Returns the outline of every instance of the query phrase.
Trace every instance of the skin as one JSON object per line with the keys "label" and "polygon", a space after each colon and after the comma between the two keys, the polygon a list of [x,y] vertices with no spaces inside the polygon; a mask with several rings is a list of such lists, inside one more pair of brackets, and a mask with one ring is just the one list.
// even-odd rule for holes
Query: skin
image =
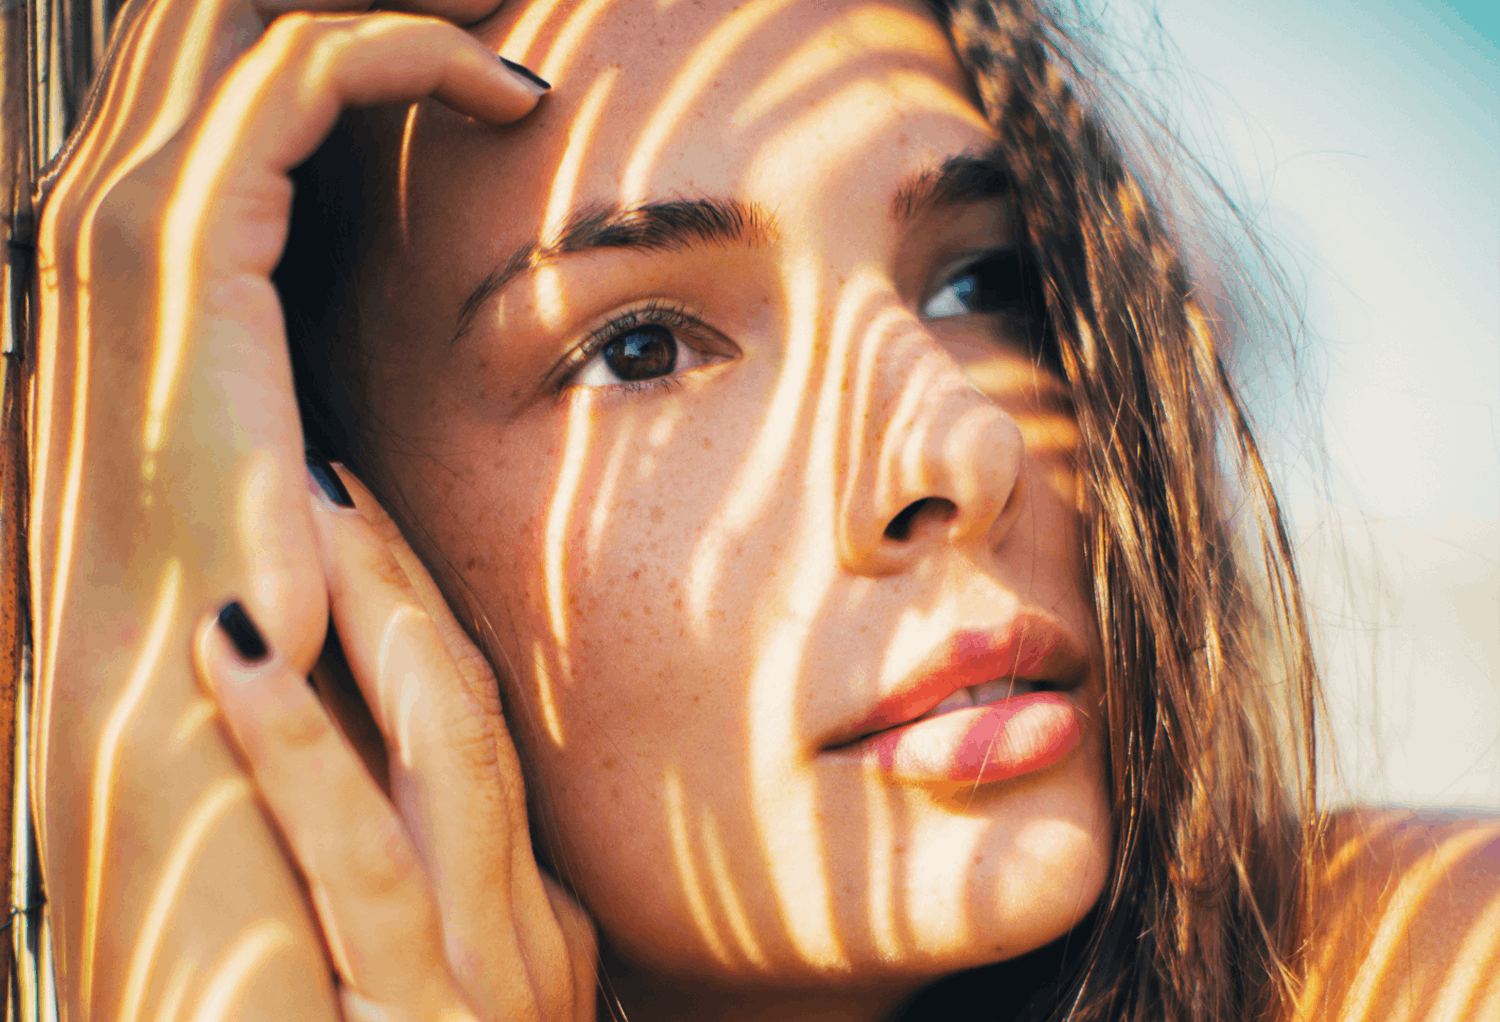
{"label": "skin", "polygon": [[[615,987],[636,1017],[668,1015],[873,1018],[936,975],[1025,952],[1067,931],[1098,897],[1108,869],[1096,644],[1082,563],[1069,411],[1013,326],[990,317],[935,315],[932,302],[967,255],[1009,242],[1003,202],[892,216],[901,183],[988,139],[941,32],[911,4],[581,4],[554,18],[457,2],[422,7],[472,28],[478,42],[439,22],[285,20],[235,65],[270,9],[158,3],[166,26],[123,60],[109,95],[124,128],[103,115],[74,154],[42,221],[40,332],[56,359],[39,380],[33,583],[38,605],[42,846],[69,1017],[322,1018],[592,1018],[596,926]],[[375,235],[358,275],[365,403],[382,489],[398,496],[439,585],[360,483],[346,476],[357,511],[309,491],[269,274],[288,207],[284,175],[330,127],[339,106],[368,104],[380,155]],[[1089,664],[1068,695],[1083,719],[1082,742],[1047,770],[980,787],[899,782],[827,751],[945,635],[997,625],[1023,607],[1049,613]],[[512,281],[452,340],[458,308],[487,272],[573,204],[709,194],[765,206],[778,228],[760,241],[682,252],[577,254]],[[712,328],[688,334],[705,359],[664,390],[609,390],[591,366],[564,384],[546,372],[626,302],[679,301]],[[1438,991],[1491,974],[1495,949],[1464,927],[1430,925],[1439,904],[1495,904],[1493,838],[1442,834],[1448,900],[1374,897],[1370,916],[1430,937]],[[306,686],[330,611],[390,769],[378,784]],[[1419,860],[1354,829],[1349,863],[1326,891],[1373,891]],[[228,599],[240,599],[271,648],[255,663],[236,655],[211,617]],[[1342,1018],[1368,1018],[1385,1001],[1348,997],[1361,973],[1332,969],[1323,988]],[[485,48],[522,60],[559,84],[543,103],[487,60]],[[196,248],[157,230],[175,200],[203,230]],[[904,540],[885,533],[893,517],[924,499]],[[1377,963],[1396,991],[1410,967],[1388,956]],[[233,167],[199,192],[188,168]],[[166,309],[186,310],[186,334],[172,341]],[[127,89],[132,68],[176,69]],[[183,398],[153,406],[163,376]],[[484,655],[448,609],[459,607]]]}
{"label": "skin", "polygon": [[[1098,731],[1061,763],[1036,775],[983,787],[912,785],[823,752],[831,737],[862,719],[953,632],[996,629],[1024,606],[1050,611],[1078,641],[1094,648],[1071,460],[1074,439],[1058,382],[1036,367],[1013,330],[982,314],[927,318],[919,310],[963,258],[1013,240],[1004,205],[972,203],[907,218],[892,211],[900,187],[954,155],[982,151],[990,137],[943,33],[915,3],[792,4],[770,17],[720,2],[657,17],[651,4],[616,4],[589,23],[558,89],[525,125],[499,134],[421,106],[410,131],[406,193],[382,195],[382,223],[398,225],[361,269],[370,419],[399,425],[400,445],[373,440],[383,476],[456,574],[445,583],[489,618],[493,662],[511,665],[504,682],[551,862],[578,892],[615,954],[630,966],[630,991],[655,1007],[670,992],[718,1017],[767,1012],[788,986],[837,990],[846,1017],[868,1016],[935,976],[1034,949],[1066,932],[1094,903],[1107,875],[1109,832]],[[772,237],[666,253],[602,250],[551,260],[495,295],[456,343],[447,342],[463,299],[501,257],[546,231],[548,208],[705,196],[775,212]],[[558,387],[551,368],[612,314],[647,300],[683,306],[703,324],[677,332],[707,363],[647,391],[609,385],[599,360]],[[691,115],[670,128],[634,192],[629,182],[674,79],[733,18],[748,19],[744,44],[720,58]],[[828,69],[775,104],[759,98],[802,45]],[[883,534],[895,514],[927,497],[952,503],[921,515],[904,542]],[[478,38],[511,53],[521,8],[476,27]],[[533,66],[552,72],[563,18],[524,51]],[[1099,698],[1094,670],[1070,700],[1091,715]],[[495,201],[502,180],[530,183]],[[569,139],[589,138],[572,163]]]}

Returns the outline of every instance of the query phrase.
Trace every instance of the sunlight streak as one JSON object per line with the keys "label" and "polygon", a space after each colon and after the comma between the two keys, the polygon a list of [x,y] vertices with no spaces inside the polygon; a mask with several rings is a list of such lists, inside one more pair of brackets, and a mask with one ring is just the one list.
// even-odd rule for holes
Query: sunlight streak
{"label": "sunlight streak", "polygon": [[542,239],[553,239],[561,236],[576,199],[577,187],[588,150],[604,108],[619,74],[619,68],[608,68],[599,74],[584,96],[569,131],[566,146],[554,172],[540,232]]}
{"label": "sunlight streak", "polygon": [[[797,760],[785,721],[798,719],[799,686],[787,681],[802,677],[809,630],[833,582],[836,569],[829,558],[793,558],[792,577],[785,583],[783,602],[765,613],[766,626],[756,645],[763,651],[749,680],[749,791],[773,794],[765,806],[752,798],[749,807],[788,938],[805,960],[824,968],[844,969],[850,965],[836,934],[829,877],[824,870],[812,875],[801,864],[827,861],[820,832],[787,826],[787,820],[817,821],[823,818],[817,785],[788,771],[788,764]],[[801,536],[798,542],[812,544],[814,537]]]}
{"label": "sunlight streak", "polygon": [[401,244],[404,248],[409,243],[409,198],[410,166],[414,134],[420,104],[413,103],[408,108],[404,121],[398,157],[397,184],[397,223]]}
{"label": "sunlight streak", "polygon": [[729,963],[732,959],[713,921],[701,881],[698,875],[689,833],[682,783],[675,769],[669,767],[663,777],[667,822],[680,882],[691,914],[710,950],[720,962]]}
{"label": "sunlight streak", "polygon": [[1405,970],[1393,967],[1392,962],[1409,952],[1408,941],[1412,920],[1421,916],[1422,906],[1436,887],[1450,876],[1454,863],[1466,857],[1479,846],[1494,840],[1491,828],[1478,827],[1450,836],[1407,868],[1387,898],[1368,951],[1360,965],[1344,1008],[1347,1018],[1377,1018],[1376,1008],[1383,990],[1382,978],[1393,973],[1400,974]]}
{"label": "sunlight streak", "polygon": [[552,42],[539,67],[535,69],[544,79],[555,82],[566,75],[569,66],[597,17],[609,4],[611,0],[585,0],[571,11],[566,22],[553,38]]}
{"label": "sunlight streak", "polygon": [[1458,949],[1447,958],[1455,965],[1444,974],[1437,999],[1427,1013],[1427,1017],[1433,1019],[1478,1019],[1492,1016],[1480,1010],[1482,1005],[1475,1003],[1487,986],[1496,982],[1497,978],[1491,974],[1493,963],[1500,959],[1500,901],[1500,895],[1491,896],[1490,904],[1470,926]]}
{"label": "sunlight streak", "polygon": [[79,988],[80,1002],[86,1011],[92,1009],[92,983],[105,855],[117,763],[127,727],[147,694],[161,658],[173,619],[177,613],[183,575],[181,562],[174,558],[168,561],[162,572],[156,603],[144,632],[143,644],[118,698],[104,721],[92,780],[86,858]]}
{"label": "sunlight streak", "polygon": [[542,643],[538,638],[533,645],[533,663],[537,681],[538,699],[549,736],[559,749],[564,748],[564,735],[560,718],[556,704],[555,692]]}
{"label": "sunlight streak", "polygon": [[292,945],[292,934],[282,922],[266,920],[248,928],[221,958],[194,1010],[190,1022],[219,1022],[228,1017],[241,991],[260,968],[279,951]]}
{"label": "sunlight streak", "polygon": [[648,480],[655,474],[660,450],[669,442],[676,428],[686,411],[686,405],[679,403],[664,406],[656,415],[648,431],[645,445],[639,456],[636,468],[636,478],[639,482]]}
{"label": "sunlight streak", "polygon": [[573,396],[568,410],[564,451],[558,471],[557,482],[548,512],[544,535],[543,575],[549,624],[556,644],[562,677],[558,681],[566,685],[572,679],[567,645],[568,635],[566,577],[566,560],[568,533],[588,459],[592,438],[594,395],[590,389],[578,389]]}
{"label": "sunlight streak", "polygon": [[194,699],[182,713],[174,725],[170,740],[169,754],[175,754],[203,728],[206,724],[214,719],[217,713],[217,707],[211,700],[204,698]]}
{"label": "sunlight streak", "polygon": [[611,450],[606,458],[599,489],[594,499],[584,546],[588,565],[592,568],[597,562],[604,536],[604,531],[616,509],[613,503],[614,493],[620,479],[627,456],[633,453],[636,424],[633,419],[616,433]]}
{"label": "sunlight streak", "polygon": [[775,70],[765,76],[734,112],[730,123],[737,128],[746,128],[778,106],[799,97],[819,79],[852,65],[856,53],[860,60],[903,53],[931,60],[934,48],[919,43],[935,39],[927,20],[912,12],[885,8],[878,10],[856,10],[845,15],[820,31],[779,64]]}
{"label": "sunlight streak", "polygon": [[765,969],[769,964],[757,940],[734,880],[734,876],[712,811],[705,810],[702,819],[702,838],[708,861],[707,866],[719,903],[728,922],[730,931],[742,955],[758,968]]}
{"label": "sunlight streak", "polygon": [[160,878],[143,915],[136,944],[126,974],[117,1022],[138,1022],[153,964],[173,906],[198,853],[215,826],[236,806],[252,803],[252,789],[245,777],[223,777],[209,786],[198,802],[188,813],[178,832],[160,872]]}
{"label": "sunlight streak", "polygon": [[878,781],[867,779],[864,784],[868,837],[865,843],[869,856],[866,890],[868,894],[868,924],[876,946],[881,954],[894,960],[903,950],[896,922],[896,903],[894,895],[897,881],[895,873],[894,851],[897,841],[891,809],[891,798]]}
{"label": "sunlight streak", "polygon": [[[162,118],[148,128],[142,141],[104,179],[98,195],[81,217],[77,237],[80,247],[80,329],[85,332],[89,298],[89,273],[92,226],[102,201],[119,179],[146,158],[148,146],[157,147],[170,133],[162,129],[169,118],[187,108],[187,103],[179,102],[164,109]],[[77,182],[96,170],[95,153],[112,149],[135,106],[145,74],[137,72],[124,78],[120,103],[113,108],[110,122],[98,129],[100,137],[91,134],[75,157],[67,162],[49,200],[52,206],[64,201]],[[46,466],[50,464],[52,407],[56,388],[54,359],[42,359],[37,368],[37,421],[47,426],[33,432],[36,437],[34,492],[46,493]],[[55,307],[57,266],[41,263],[37,266],[42,319],[55,322],[59,317]],[[169,7],[160,5],[142,19],[143,23],[128,47],[130,56],[140,49],[152,49]],[[37,248],[39,255],[58,251],[58,217],[43,216]],[[82,347],[86,355],[88,349],[86,336]]]}
{"label": "sunlight streak", "polygon": [[562,0],[538,0],[526,7],[522,16],[516,23],[500,45],[498,51],[509,55],[514,59],[522,60],[529,64],[529,51],[548,21],[561,5]]}
{"label": "sunlight streak", "polygon": [[382,722],[395,731],[397,740],[396,754],[404,767],[412,767],[410,732],[411,719],[423,686],[420,677],[410,669],[395,670],[391,662],[396,644],[408,620],[419,622],[427,616],[423,609],[404,603],[396,609],[384,623],[376,665],[376,678],[380,688],[379,706],[396,707],[396,719]]}
{"label": "sunlight streak", "polygon": [[[829,521],[848,521],[842,515],[862,466],[864,429],[875,417],[870,414],[877,369],[888,346],[880,343],[887,320],[901,314],[895,297],[879,272],[866,267],[841,286],[824,342],[823,373],[809,427],[809,467],[804,478],[805,506],[815,508],[833,498],[835,510]],[[851,361],[857,365],[873,361],[869,375],[852,386],[848,374]],[[880,303],[884,291],[886,308],[869,317],[867,306]],[[858,344],[862,359],[856,360],[849,354]],[[847,529],[837,526],[837,535],[842,537]],[[832,495],[827,483],[834,482]]]}
{"label": "sunlight streak", "polygon": [[649,179],[678,126],[695,107],[702,93],[711,87],[736,50],[793,0],[760,0],[745,5],[727,16],[700,44],[664,92],[664,98],[640,132],[633,154],[622,176],[620,199],[626,205],[642,202],[648,197]]}
{"label": "sunlight streak", "polygon": [[189,985],[196,970],[195,962],[191,958],[183,957],[178,960],[169,978],[157,1008],[154,1022],[176,1022],[189,989]]}
{"label": "sunlight streak", "polygon": [[[165,442],[168,410],[181,378],[191,339],[193,303],[185,297],[197,293],[199,268],[196,250],[213,226],[205,214],[226,175],[239,171],[238,165],[224,158],[223,153],[236,151],[241,124],[254,122],[248,111],[264,102],[264,92],[274,86],[270,81],[256,90],[221,94],[234,100],[222,110],[220,119],[199,124],[193,140],[200,155],[184,165],[175,178],[158,225],[160,279],[158,289],[159,330],[148,383],[142,440],[144,451],[142,475],[148,483],[156,477],[156,459]],[[217,5],[198,4],[213,17]]]}
{"label": "sunlight streak", "polygon": [[[54,674],[71,574],[81,491],[92,352],[90,315],[94,228],[100,209],[114,187],[169,140],[197,100],[181,90],[169,90],[166,99],[135,145],[107,172],[77,225],[78,265],[74,402],[62,498],[52,515],[58,524],[45,650],[38,673],[39,704],[36,715],[36,752],[41,769],[36,784],[39,809],[44,804]],[[126,77],[120,104],[87,161],[79,154],[70,160],[49,201],[57,203],[67,190],[96,170],[93,154],[110,151],[127,124],[146,76],[143,64],[136,64],[137,72]],[[30,434],[38,439],[32,463],[37,469],[32,492],[46,498],[56,389],[54,358],[40,359],[37,387],[39,412]],[[160,5],[145,18],[134,46],[147,50],[153,48],[170,6]],[[38,288],[43,320],[56,323],[62,319],[55,305],[56,267],[52,267],[54,286]],[[58,217],[44,217],[38,252],[58,252]],[[200,79],[207,47],[191,50],[185,66],[174,66],[172,73]],[[216,14],[212,4],[195,11],[188,32],[201,32]],[[46,563],[34,545],[31,562],[38,570]],[[32,544],[39,543],[41,530],[36,530]],[[202,34],[189,34],[190,39],[202,39]]]}
{"label": "sunlight streak", "polygon": [[726,558],[736,542],[759,526],[766,504],[777,494],[779,476],[800,432],[803,410],[816,357],[821,264],[804,254],[785,276],[788,283],[785,358],[774,391],[766,406],[762,427],[743,460],[735,481],[731,484],[705,527],[684,577],[690,624],[695,624],[696,638],[703,639]]}
{"label": "sunlight streak", "polygon": [[550,330],[560,330],[568,327],[568,318],[571,311],[561,274],[557,267],[552,265],[540,265],[531,274],[531,290],[537,318],[544,328]]}

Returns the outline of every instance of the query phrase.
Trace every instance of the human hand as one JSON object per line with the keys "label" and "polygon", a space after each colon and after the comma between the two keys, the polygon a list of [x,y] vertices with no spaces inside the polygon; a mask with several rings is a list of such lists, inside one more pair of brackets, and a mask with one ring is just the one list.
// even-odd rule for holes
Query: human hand
{"label": "human hand", "polygon": [[332,613],[347,660],[388,750],[392,796],[387,799],[307,684],[303,672],[265,642],[237,602],[203,624],[198,643],[200,670],[310,891],[337,972],[345,1021],[403,1019],[482,1019],[592,1020],[596,955],[595,933],[581,906],[538,867],[531,848],[520,765],[504,724],[495,677],[394,525],[364,488],[344,474],[356,501],[337,490],[313,501]]}
{"label": "human hand", "polygon": [[[453,23],[407,13],[348,14],[348,0],[148,0],[125,8],[98,95],[49,178],[38,231],[37,336],[30,541],[38,690],[38,797],[41,848],[69,1017],[138,1020],[165,1004],[198,997],[211,1018],[212,997],[233,991],[232,1008],[248,1017],[332,1017],[324,957],[296,882],[230,751],[213,727],[193,674],[190,637],[201,614],[233,595],[249,607],[288,664],[309,668],[321,645],[328,612],[281,314],[269,277],[284,240],[292,190],[285,172],[313,150],[345,106],[437,99],[488,124],[510,122],[532,110],[539,92]],[[493,1],[435,0],[406,7],[470,20],[493,8]],[[246,961],[254,961],[254,984],[224,987]]]}

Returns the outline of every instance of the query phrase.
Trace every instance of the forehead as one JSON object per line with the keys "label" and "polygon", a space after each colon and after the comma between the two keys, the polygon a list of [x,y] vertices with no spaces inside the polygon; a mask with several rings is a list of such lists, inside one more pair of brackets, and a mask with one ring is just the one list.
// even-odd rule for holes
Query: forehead
{"label": "forehead", "polygon": [[554,90],[522,125],[498,130],[475,125],[430,103],[393,117],[388,130],[399,139],[393,197],[404,235],[413,242],[427,229],[450,231],[455,221],[474,223],[503,208],[505,223],[489,225],[488,236],[501,246],[544,235],[564,221],[569,210],[588,203],[628,204],[697,195],[729,195],[789,215],[802,206],[860,199],[888,202],[893,181],[982,143],[989,134],[943,31],[921,3],[884,0],[589,0],[579,3],[538,0],[529,4],[508,4],[474,30],[498,52],[529,65],[555,84]]}

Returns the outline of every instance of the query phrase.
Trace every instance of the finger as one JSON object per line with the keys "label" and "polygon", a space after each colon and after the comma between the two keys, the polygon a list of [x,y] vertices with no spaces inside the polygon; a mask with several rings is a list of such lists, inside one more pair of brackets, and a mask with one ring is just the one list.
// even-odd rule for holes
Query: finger
{"label": "finger", "polygon": [[394,0],[381,5],[389,9],[411,13],[438,16],[464,26],[472,25],[497,12],[503,4],[503,0],[431,0]]}
{"label": "finger", "polygon": [[[474,662],[476,678],[483,662],[437,595],[438,612],[429,613],[416,593],[413,578],[437,596],[429,577],[398,535],[394,547],[405,553],[411,575],[361,513],[340,510],[320,500],[317,519],[333,618],[351,667],[391,750],[391,791],[430,874],[441,912],[450,961],[463,988],[482,1004],[499,1008],[501,1016],[533,1010],[536,1003],[565,1004],[573,999],[572,974],[560,965],[575,958],[546,891],[531,848],[519,762],[499,715],[493,674],[482,670],[489,697],[474,698],[473,681],[464,679],[434,618],[446,620],[464,659]],[[368,492],[346,475],[363,508],[377,515]]]}
{"label": "finger", "polygon": [[96,73],[96,84],[67,152],[67,161],[57,180],[57,191],[67,197],[78,181],[97,181],[102,168],[117,168],[125,172],[149,157],[179,131],[230,64],[255,41],[273,18],[290,10],[327,12],[361,10],[369,4],[356,0],[139,0],[126,5],[116,17],[105,59]]}
{"label": "finger", "polygon": [[[189,253],[223,279],[266,280],[280,257],[292,198],[287,172],[311,155],[346,107],[416,101],[428,95],[481,120],[500,123],[523,116],[533,108],[543,91],[506,67],[494,53],[456,26],[435,19],[385,13],[350,17],[289,15],[276,21],[263,39],[225,77],[204,109],[149,169],[151,194],[160,193],[159,176],[170,179],[156,222],[161,238],[171,238],[174,257]],[[267,287],[257,297],[256,313],[279,318],[280,311]],[[219,226],[227,218],[239,223],[238,235],[227,239]]]}
{"label": "finger", "polygon": [[271,648],[240,603],[232,601],[202,626],[197,646],[201,675],[212,692],[268,810],[307,882],[339,976],[368,1002],[405,1012],[413,1018],[460,1017],[461,1000],[454,989],[442,952],[440,922],[425,872],[400,819],[331,724],[301,675]]}
{"label": "finger", "polygon": [[545,90],[510,68],[482,43],[451,24],[432,18],[383,13],[354,17],[318,17],[292,14],[275,22],[262,41],[227,75],[202,119],[200,132],[214,141],[216,153],[233,152],[238,159],[261,162],[281,173],[304,160],[332,127],[343,108],[411,102],[429,96],[485,123],[509,123],[530,113]]}

